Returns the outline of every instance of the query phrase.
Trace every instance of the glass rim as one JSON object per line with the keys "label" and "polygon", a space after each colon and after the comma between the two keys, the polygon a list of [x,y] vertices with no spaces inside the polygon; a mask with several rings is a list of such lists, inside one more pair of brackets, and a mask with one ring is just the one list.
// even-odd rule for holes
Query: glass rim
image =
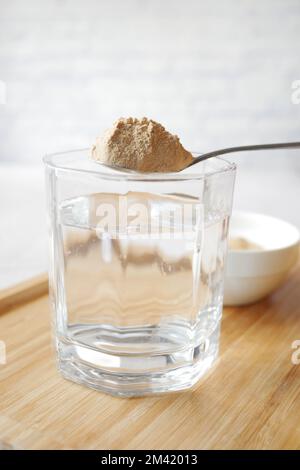
{"label": "glass rim", "polygon": [[[64,171],[90,174],[95,175],[101,178],[110,180],[145,181],[152,181],[152,182],[195,180],[202,180],[220,174],[224,174],[230,172],[234,172],[236,169],[236,164],[220,157],[212,157],[199,163],[199,165],[204,164],[210,160],[216,160],[219,162],[223,163],[222,167],[214,170],[203,171],[198,173],[186,172],[184,170],[177,172],[165,172],[161,173],[157,172],[150,173],[134,172],[123,172],[122,169],[118,170],[112,170],[112,173],[104,172],[101,167],[104,169],[108,167],[101,163],[88,158],[89,162],[98,166],[100,169],[78,168],[61,163],[57,164],[54,160],[57,156],[69,155],[81,152],[88,152],[91,148],[86,148],[75,149],[66,151],[47,154],[43,157],[43,161],[46,167],[48,167]],[[201,155],[201,152],[190,152],[195,156]]]}

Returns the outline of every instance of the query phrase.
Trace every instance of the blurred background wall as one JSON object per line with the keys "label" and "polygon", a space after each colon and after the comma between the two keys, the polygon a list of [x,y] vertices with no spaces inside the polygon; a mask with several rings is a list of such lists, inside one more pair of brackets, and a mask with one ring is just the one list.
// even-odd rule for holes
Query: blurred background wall
{"label": "blurred background wall", "polygon": [[[46,263],[43,182],[41,158],[44,153],[92,145],[95,137],[120,116],[147,116],[162,122],[167,129],[178,134],[186,148],[202,151],[240,144],[300,140],[300,105],[292,101],[293,85],[300,77],[299,49],[300,39],[300,0],[108,0],[0,0],[0,104],[0,187],[2,222],[1,237],[7,236],[7,232],[20,233],[20,223],[24,229],[17,253],[15,247],[6,248],[2,257],[8,279],[10,270],[15,279],[16,271],[22,272],[19,276],[42,269]],[[300,151],[245,154],[233,158],[239,165],[235,207],[274,214],[300,225],[300,212],[293,202],[300,199]],[[20,266],[20,259],[24,260],[24,273]],[[36,239],[32,245],[33,231]]]}

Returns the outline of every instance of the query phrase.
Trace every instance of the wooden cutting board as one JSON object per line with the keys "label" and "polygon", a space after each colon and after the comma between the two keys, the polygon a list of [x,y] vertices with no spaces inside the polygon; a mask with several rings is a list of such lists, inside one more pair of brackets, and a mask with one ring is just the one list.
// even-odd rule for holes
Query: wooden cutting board
{"label": "wooden cutting board", "polygon": [[0,447],[22,449],[273,449],[300,449],[300,365],[292,364],[292,343],[300,338],[300,268],[291,275],[286,284],[272,296],[261,302],[244,308],[226,308],[223,316],[220,357],[216,365],[202,381],[190,391],[161,396],[128,399],[111,397],[65,380],[56,371],[53,351],[51,345],[49,304],[46,293],[46,278],[42,277],[1,293],[0,338],[6,345],[7,363],[0,366]]}

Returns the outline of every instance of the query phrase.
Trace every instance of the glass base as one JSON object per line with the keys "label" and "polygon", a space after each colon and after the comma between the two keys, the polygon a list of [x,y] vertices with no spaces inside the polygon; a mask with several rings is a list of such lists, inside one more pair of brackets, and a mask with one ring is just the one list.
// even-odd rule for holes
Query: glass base
{"label": "glass base", "polygon": [[64,378],[83,384],[91,388],[108,393],[115,396],[128,397],[174,392],[190,388],[209,370],[216,359],[218,354],[219,324],[212,335],[196,347],[192,347],[179,351],[170,353],[166,352],[160,355],[151,356],[135,355],[121,355],[91,350],[90,348],[63,339],[57,341],[58,367]]}

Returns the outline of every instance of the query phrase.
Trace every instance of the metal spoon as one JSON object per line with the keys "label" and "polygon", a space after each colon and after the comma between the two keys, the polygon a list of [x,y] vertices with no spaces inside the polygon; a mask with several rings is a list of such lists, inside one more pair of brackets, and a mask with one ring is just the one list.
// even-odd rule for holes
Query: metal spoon
{"label": "metal spoon", "polygon": [[[300,142],[291,142],[287,143],[280,143],[268,144],[250,145],[231,147],[217,150],[200,155],[194,158],[192,162],[188,164],[185,168],[181,169],[178,173],[198,163],[213,157],[215,157],[226,154],[245,151],[268,150],[281,149],[300,148]],[[114,165],[112,165],[106,162],[97,161],[95,162],[115,170],[127,173],[135,174],[136,173],[143,173],[143,172]]]}
{"label": "metal spoon", "polygon": [[249,145],[233,147],[222,149],[217,150],[207,153],[206,153],[194,158],[194,160],[185,168],[187,168],[200,162],[210,158],[226,154],[237,152],[246,151],[267,150],[289,148],[300,148],[300,142],[291,142],[287,143],[279,143],[269,144]]}

